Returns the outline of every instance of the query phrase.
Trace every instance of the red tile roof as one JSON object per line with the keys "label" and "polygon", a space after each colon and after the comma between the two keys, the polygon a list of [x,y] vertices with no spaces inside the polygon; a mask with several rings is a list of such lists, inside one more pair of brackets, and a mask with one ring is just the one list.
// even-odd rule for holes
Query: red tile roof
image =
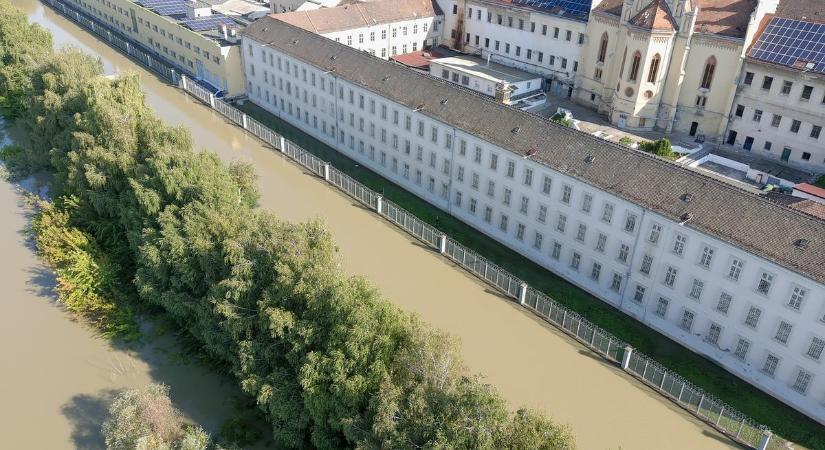
{"label": "red tile roof", "polygon": [[807,194],[825,199],[825,189],[806,183],[801,183],[794,186],[794,189],[803,192]]}
{"label": "red tile roof", "polygon": [[675,31],[678,26],[665,0],[653,0],[649,5],[644,8],[635,16],[629,20],[630,25],[650,30]]}
{"label": "red tile roof", "polygon": [[699,0],[699,13],[696,20],[695,31],[740,38],[745,36],[750,17],[757,5],[757,0]]}

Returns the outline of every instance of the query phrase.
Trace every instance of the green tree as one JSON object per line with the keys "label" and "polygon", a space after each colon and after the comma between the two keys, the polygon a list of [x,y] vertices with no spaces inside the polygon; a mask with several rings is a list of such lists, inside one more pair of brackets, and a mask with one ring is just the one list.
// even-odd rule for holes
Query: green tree
{"label": "green tree", "polygon": [[39,64],[46,60],[52,52],[52,40],[49,31],[36,24],[29,24],[24,13],[7,1],[1,1],[0,6],[0,114],[9,117],[17,117],[24,109],[24,104],[32,85],[32,74]]}

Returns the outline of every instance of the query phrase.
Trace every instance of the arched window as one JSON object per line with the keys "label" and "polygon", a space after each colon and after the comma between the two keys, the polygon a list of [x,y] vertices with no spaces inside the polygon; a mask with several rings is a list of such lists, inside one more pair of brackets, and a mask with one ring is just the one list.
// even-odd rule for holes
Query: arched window
{"label": "arched window", "polygon": [[657,54],[652,58],[651,62],[648,76],[647,81],[651,83],[655,83],[657,79],[660,62],[660,56],[661,55]]}
{"label": "arched window", "polygon": [[603,64],[605,60],[608,43],[608,38],[607,33],[603,33],[601,40],[598,56],[598,62]]}
{"label": "arched window", "polygon": [[633,56],[629,73],[628,81],[636,81],[638,77],[638,74],[641,61],[641,56],[640,52],[636,51]]}
{"label": "arched window", "polygon": [[715,71],[716,61],[715,57],[711,56],[706,62],[702,76],[701,81],[700,87],[705,89],[709,89],[711,85]]}

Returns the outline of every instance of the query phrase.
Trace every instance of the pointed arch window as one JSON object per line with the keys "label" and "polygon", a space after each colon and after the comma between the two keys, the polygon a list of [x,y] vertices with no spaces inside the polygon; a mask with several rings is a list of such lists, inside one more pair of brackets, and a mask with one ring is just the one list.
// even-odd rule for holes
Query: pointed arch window
{"label": "pointed arch window", "polygon": [[657,79],[659,67],[660,66],[661,58],[659,54],[657,54],[652,58],[650,66],[647,81],[650,83],[655,83]]}
{"label": "pointed arch window", "polygon": [[608,43],[608,37],[607,33],[603,33],[601,39],[599,51],[598,56],[598,63],[604,63],[605,61]]}
{"label": "pointed arch window", "polygon": [[633,55],[630,68],[628,80],[631,81],[636,81],[638,78],[638,74],[641,62],[641,55],[639,51],[636,51]]}
{"label": "pointed arch window", "polygon": [[711,56],[706,62],[702,75],[700,87],[704,89],[709,89],[711,85],[714,76],[716,64],[717,62],[715,57]]}

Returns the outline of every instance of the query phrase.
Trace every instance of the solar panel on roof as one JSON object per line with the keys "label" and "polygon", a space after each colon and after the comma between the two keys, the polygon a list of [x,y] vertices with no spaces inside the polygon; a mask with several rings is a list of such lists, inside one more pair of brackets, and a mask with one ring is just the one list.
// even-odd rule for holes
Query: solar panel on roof
{"label": "solar panel on roof", "polygon": [[754,44],[748,54],[749,57],[768,62],[798,68],[804,68],[814,72],[825,73],[825,25],[793,19],[779,18],[773,18]]}
{"label": "solar panel on roof", "polygon": [[213,15],[209,16],[190,19],[185,19],[180,22],[182,25],[196,32],[205,31],[220,28],[221,25],[234,25],[235,23],[231,18],[221,15]]}
{"label": "solar panel on roof", "polygon": [[176,5],[172,5],[155,7],[151,9],[157,13],[157,14],[165,16],[182,15],[186,14],[187,11],[185,5]]}
{"label": "solar panel on roof", "polygon": [[592,0],[513,0],[514,4],[533,7],[542,9],[555,10],[563,10],[571,15],[584,16],[586,17],[590,12]]}

